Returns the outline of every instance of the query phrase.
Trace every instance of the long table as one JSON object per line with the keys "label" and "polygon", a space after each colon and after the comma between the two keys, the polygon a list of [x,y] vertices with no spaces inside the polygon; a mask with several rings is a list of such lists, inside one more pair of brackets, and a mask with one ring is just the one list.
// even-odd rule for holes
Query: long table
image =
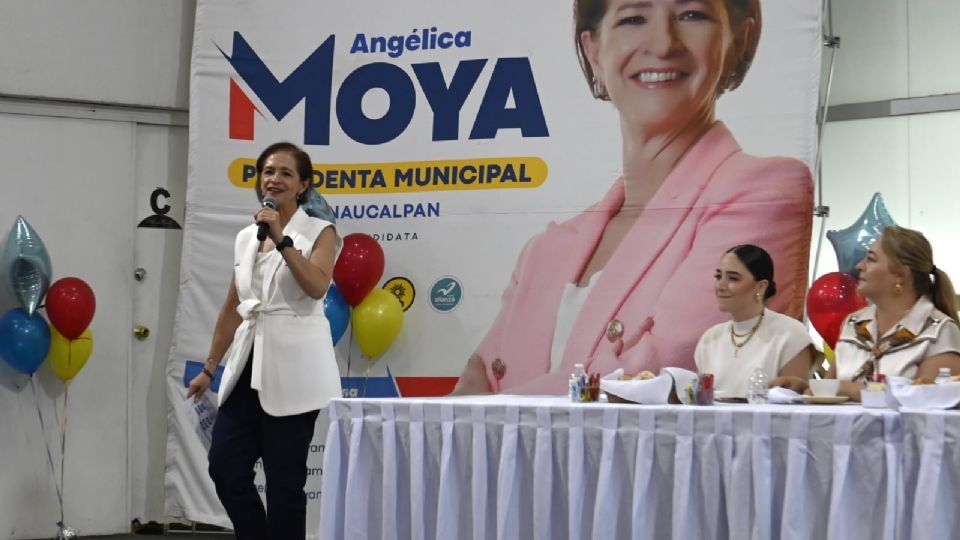
{"label": "long table", "polygon": [[912,518],[911,539],[960,539],[960,412],[936,410],[932,411],[918,411],[902,410],[905,454],[903,482],[905,486],[903,506]]}
{"label": "long table", "polygon": [[340,399],[330,402],[322,488],[320,538],[341,539],[621,539],[843,539],[960,538],[957,504],[960,482],[960,451],[954,451],[960,430],[960,412],[902,412],[849,405],[778,405],[650,406],[572,403],[561,397],[478,396],[429,399]]}

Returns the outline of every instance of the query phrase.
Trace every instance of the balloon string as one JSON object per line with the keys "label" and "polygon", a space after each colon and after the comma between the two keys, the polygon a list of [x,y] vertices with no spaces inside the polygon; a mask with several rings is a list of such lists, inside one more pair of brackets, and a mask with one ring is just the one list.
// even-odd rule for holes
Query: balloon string
{"label": "balloon string", "polygon": [[392,374],[390,370],[389,365],[386,359],[384,357],[383,362],[385,368],[388,380],[392,383],[393,387],[396,391],[397,397],[402,397],[400,394],[399,389],[396,382],[396,378]]}
{"label": "balloon string", "polygon": [[63,501],[60,487],[56,481],[56,474],[49,443],[46,436],[45,428],[37,391],[35,385],[34,379],[31,375],[30,382],[35,399],[43,440],[45,444],[48,459],[48,463],[50,467],[51,475],[53,479],[61,513],[61,517],[63,513]]}
{"label": "balloon string", "polygon": [[62,424],[59,412],[57,407],[56,406],[56,400],[54,397],[54,405],[53,410],[55,423],[58,425]]}
{"label": "balloon string", "polygon": [[348,348],[347,353],[348,357],[347,376],[349,377],[351,374],[351,363],[353,343],[352,335],[353,333],[352,324],[350,324],[350,335],[348,339]]}
{"label": "balloon string", "polygon": [[[67,406],[69,385],[69,381],[65,381],[64,396],[62,408],[61,435],[61,458],[60,481],[60,488],[62,493],[65,493],[64,475],[65,473],[65,441],[67,418]],[[61,523],[64,519],[64,510],[62,500],[61,503]]]}
{"label": "balloon string", "polygon": [[367,389],[369,381],[370,373],[370,367],[372,362],[368,359],[366,366],[365,379],[364,384],[364,388],[362,398],[366,398]]}

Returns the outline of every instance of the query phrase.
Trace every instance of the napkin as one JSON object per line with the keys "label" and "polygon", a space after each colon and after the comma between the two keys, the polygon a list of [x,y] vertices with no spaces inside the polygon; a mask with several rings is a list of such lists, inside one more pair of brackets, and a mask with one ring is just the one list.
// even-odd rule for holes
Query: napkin
{"label": "napkin", "polygon": [[619,369],[602,378],[600,382],[600,388],[605,392],[636,403],[647,404],[667,404],[673,381],[670,376],[664,373],[652,379],[621,381],[617,379],[623,374],[623,369]]}
{"label": "napkin", "polygon": [[960,382],[947,382],[947,383],[928,385],[909,385],[903,384],[891,386],[892,394],[903,407],[918,409],[946,409],[956,407],[960,402]]}
{"label": "napkin", "polygon": [[790,404],[803,402],[803,397],[796,392],[788,388],[778,387],[773,387],[768,390],[767,398],[769,403],[774,404]]}
{"label": "napkin", "polygon": [[618,380],[620,376],[624,375],[624,371],[621,367],[611,373],[601,378],[601,380]]}
{"label": "napkin", "polygon": [[692,383],[695,389],[698,381],[698,375],[691,371],[680,368],[672,367],[666,367],[661,369],[661,377],[665,373],[672,378],[676,394],[680,402],[684,404],[694,404],[689,402],[686,391],[687,386]]}

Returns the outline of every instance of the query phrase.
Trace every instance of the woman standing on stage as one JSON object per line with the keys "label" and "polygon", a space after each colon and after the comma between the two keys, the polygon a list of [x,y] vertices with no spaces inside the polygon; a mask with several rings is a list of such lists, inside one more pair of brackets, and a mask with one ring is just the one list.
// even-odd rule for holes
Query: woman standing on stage
{"label": "woman standing on stage", "polygon": [[[313,171],[310,156],[293,144],[280,142],[263,150],[256,163],[258,195],[272,199],[275,209],[265,205],[253,217],[253,222],[236,236],[233,278],[216,324],[208,359],[202,372],[191,381],[187,395],[199,398],[208,388],[221,357],[227,358],[219,393],[219,408],[209,455],[209,473],[239,539],[305,539],[307,456],[319,410],[333,397],[341,396],[340,381],[329,324],[324,314],[323,299],[330,284],[338,245],[338,236],[331,222],[308,216],[301,207],[311,186]],[[265,510],[254,482],[254,464],[261,458],[267,482]],[[258,229],[265,223],[267,236],[258,240]]]}

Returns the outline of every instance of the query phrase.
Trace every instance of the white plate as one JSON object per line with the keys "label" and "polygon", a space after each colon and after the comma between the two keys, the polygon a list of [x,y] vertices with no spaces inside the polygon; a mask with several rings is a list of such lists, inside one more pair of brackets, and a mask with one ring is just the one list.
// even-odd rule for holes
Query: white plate
{"label": "white plate", "polygon": [[809,396],[805,395],[803,398],[805,403],[812,404],[837,404],[845,402],[849,400],[849,396]]}
{"label": "white plate", "polygon": [[730,392],[719,390],[714,390],[714,400],[718,402],[725,403],[743,403],[747,402],[746,397],[741,395],[736,395]]}

